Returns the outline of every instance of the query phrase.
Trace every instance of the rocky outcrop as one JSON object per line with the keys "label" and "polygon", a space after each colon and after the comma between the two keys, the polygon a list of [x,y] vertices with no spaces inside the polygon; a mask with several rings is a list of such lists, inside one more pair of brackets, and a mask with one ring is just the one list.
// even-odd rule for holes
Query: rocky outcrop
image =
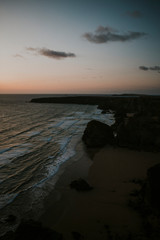
{"label": "rocky outcrop", "polygon": [[147,174],[147,198],[152,206],[158,208],[160,211],[160,164],[156,164],[156,165],[148,169]]}
{"label": "rocky outcrop", "polygon": [[93,189],[84,179],[80,178],[80,179],[72,181],[70,185],[71,188],[76,190],[79,191],[89,191]]}
{"label": "rocky outcrop", "polygon": [[[131,206],[135,208],[137,210],[142,214],[147,216],[153,214],[158,216],[158,217],[160,221],[160,163],[157,164],[151,167],[147,170],[147,178],[141,182],[138,183],[141,187],[140,189],[135,196],[137,199],[136,198],[134,203],[132,200],[132,204]],[[130,194],[130,196],[133,196],[133,194]],[[136,183],[137,185],[137,182],[135,182]]]}
{"label": "rocky outcrop", "polygon": [[130,207],[131,207],[139,213],[142,219],[142,232],[140,240],[141,239],[148,239],[156,240],[160,239],[160,164],[158,164],[148,169],[147,174],[147,178],[140,183],[140,190],[137,190],[130,194],[130,199],[128,203]]}
{"label": "rocky outcrop", "polygon": [[125,118],[121,121],[117,127],[117,144],[121,147],[126,147],[139,150],[152,151],[160,151],[160,123],[154,119],[150,117],[142,116],[136,116],[129,118]]}
{"label": "rocky outcrop", "polygon": [[[134,114],[126,114],[119,120],[111,127],[105,124],[95,120],[90,121],[87,125],[82,138],[87,147],[102,147],[108,144],[112,145],[116,145],[120,147],[124,147],[137,150],[152,151],[160,151],[160,120],[158,116],[156,117],[147,116]],[[113,132],[113,128],[116,133],[116,137],[114,137]]]}
{"label": "rocky outcrop", "polygon": [[101,122],[94,120],[93,120],[88,123],[83,135],[82,139],[88,148],[89,147],[101,147],[106,145],[107,144],[113,144],[115,140],[114,138],[113,131],[111,127]]}

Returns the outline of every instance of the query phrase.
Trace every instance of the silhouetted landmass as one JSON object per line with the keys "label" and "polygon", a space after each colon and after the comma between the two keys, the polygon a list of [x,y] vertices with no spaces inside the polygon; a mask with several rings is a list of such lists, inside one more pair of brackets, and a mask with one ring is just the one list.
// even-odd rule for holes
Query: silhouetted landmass
{"label": "silhouetted landmass", "polygon": [[54,97],[44,98],[40,98],[32,99],[31,102],[38,103],[55,103],[72,104],[83,104],[96,105],[101,103],[105,103],[106,99],[106,97],[96,96],[98,97],[94,96],[75,96],[71,97]]}
{"label": "silhouetted landmass", "polygon": [[118,114],[126,113],[130,112],[143,113],[151,114],[158,111],[158,112],[160,116],[160,111],[159,107],[160,101],[160,96],[156,96],[129,94],[121,94],[123,95],[103,96],[80,96],[60,97],[39,98],[32,99],[31,102],[34,103],[48,103],[79,104],[98,105],[98,108],[108,111],[109,110],[113,110]]}
{"label": "silhouetted landmass", "polygon": [[[160,96],[152,96],[132,94],[121,94],[123,95],[105,96],[82,96],[42,98],[32,99],[31,102],[38,103],[52,103],[75,104],[81,104],[98,105],[98,108],[102,110],[102,113],[106,113],[112,110],[114,113],[115,119],[115,123],[112,127],[112,132],[116,133],[116,137],[115,140],[117,145],[121,147],[125,147],[138,150],[153,151],[160,151]],[[88,125],[85,131],[83,138],[84,141],[88,147],[92,147],[103,146],[108,143],[108,139],[112,139],[111,138],[110,134],[106,132],[104,125],[99,123],[96,123],[92,121]],[[114,143],[113,138],[111,143]]]}

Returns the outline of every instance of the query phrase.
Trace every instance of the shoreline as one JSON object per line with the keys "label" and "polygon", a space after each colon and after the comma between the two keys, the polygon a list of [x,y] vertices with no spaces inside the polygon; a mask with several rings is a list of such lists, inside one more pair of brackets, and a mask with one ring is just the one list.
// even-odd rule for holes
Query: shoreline
{"label": "shoreline", "polygon": [[[92,162],[87,156],[85,149],[84,151],[85,146],[80,139],[75,149],[76,154],[68,160],[63,163],[59,166],[59,169],[55,175],[51,177],[51,178],[47,184],[43,186],[44,189],[47,188],[47,192],[42,199],[38,202],[34,202],[32,206],[30,205],[31,195],[33,195],[32,188],[27,196],[25,191],[24,194],[20,195],[18,199],[15,199],[12,205],[8,205],[3,208],[1,212],[0,227],[3,227],[3,229],[0,233],[0,238],[11,231],[16,231],[17,227],[24,221],[28,221],[31,220],[40,222],[40,218],[43,214],[46,208],[54,203],[58,204],[61,197],[61,192],[60,194],[59,189],[63,191],[64,185],[66,188],[68,184],[69,186],[70,181],[74,180],[77,176],[86,178],[88,174],[88,170],[92,163]],[[26,206],[30,208],[24,209],[20,209],[18,204],[22,205],[22,200],[25,201]],[[13,216],[13,222],[8,222],[7,219],[11,216]],[[66,170],[71,174],[67,174],[65,180],[64,178]],[[74,171],[69,171],[74,167]],[[63,175],[62,181],[60,180]],[[80,160],[84,159],[84,161]],[[23,213],[23,215],[20,214]]]}
{"label": "shoreline", "polygon": [[[141,183],[146,181],[147,177],[147,170],[156,164],[160,164],[160,152],[154,152],[159,150],[159,113],[157,106],[159,99],[153,98],[146,97],[139,99],[129,99],[125,98],[119,99],[108,98],[109,102],[99,102],[99,108],[105,113],[112,109],[116,110],[115,115],[116,122],[112,128],[112,134],[115,129],[116,135],[115,143],[108,142],[108,144],[113,144],[113,146],[106,146],[102,148],[94,148],[94,142],[92,143],[92,139],[98,139],[98,144],[105,131],[97,130],[92,134],[85,133],[92,148],[87,148],[85,145],[89,146],[87,142],[83,143],[80,139],[77,151],[84,152],[78,156],[74,155],[70,160],[62,164],[56,177],[57,181],[53,190],[50,184],[51,191],[44,201],[42,208],[43,212],[41,215],[37,212],[37,217],[33,218],[41,223],[43,228],[48,228],[61,234],[65,240],[79,239],[98,240],[96,239],[120,240],[137,239],[146,240],[146,235],[143,224],[143,217],[134,209],[129,204],[131,196],[133,197],[136,191],[140,191],[142,187]],[[70,188],[70,183],[80,178],[86,180],[93,189],[91,191],[79,192]],[[146,101],[150,105],[148,110],[146,106]],[[94,124],[93,129],[96,128]],[[149,127],[153,124],[152,128]]]}
{"label": "shoreline", "polygon": [[[44,212],[40,217],[38,221],[43,222],[41,223],[48,226],[46,227],[51,227],[53,219],[52,218],[52,214],[50,215],[50,213],[56,210],[53,215],[54,217],[54,221],[57,222],[59,217],[59,210],[63,215],[63,208],[65,208],[65,201],[67,201],[68,196],[71,197],[67,194],[69,193],[70,195],[70,189],[71,191],[69,184],[74,180],[78,178],[82,178],[86,180],[88,179],[88,173],[90,168],[92,164],[92,161],[90,157],[89,157],[84,145],[82,142],[78,143],[76,148],[76,152],[80,151],[81,152],[81,156],[79,156],[79,154],[75,155],[70,159],[61,165],[59,171],[57,178],[58,179],[54,187],[54,188],[45,200],[44,203],[44,207],[45,211]],[[95,155],[94,151],[90,153]],[[57,217],[56,215],[55,217],[55,212],[56,212]],[[55,208],[59,208],[58,210]],[[50,217],[48,214],[49,213]]]}
{"label": "shoreline", "polygon": [[[147,169],[157,163],[160,163],[160,153],[156,153],[140,152],[123,148],[116,148],[108,146],[96,152],[93,158],[93,163],[89,158],[87,152],[84,158],[66,167],[64,172],[60,177],[55,187],[55,189],[49,197],[45,206],[48,204],[43,215],[39,219],[43,226],[48,227],[62,234],[65,239],[74,239],[73,234],[75,232],[84,239],[109,239],[109,233],[112,237],[119,236],[126,240],[130,233],[134,237],[142,235],[142,220],[138,213],[128,206],[129,194],[136,189],[140,187],[131,181],[134,179],[145,179],[146,175]],[[70,188],[69,185],[72,180],[79,178],[81,177],[88,181],[91,186],[93,186],[93,190],[88,192],[78,192]],[[57,195],[56,202],[52,199]],[[88,168],[88,175],[86,174]],[[81,166],[81,170],[78,169]],[[78,170],[78,175],[76,172]]]}

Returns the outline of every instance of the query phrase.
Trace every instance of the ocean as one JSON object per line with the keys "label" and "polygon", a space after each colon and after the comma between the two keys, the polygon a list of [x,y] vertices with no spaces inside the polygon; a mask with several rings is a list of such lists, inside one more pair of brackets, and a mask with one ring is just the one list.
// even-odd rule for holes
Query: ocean
{"label": "ocean", "polygon": [[83,148],[78,152],[76,149],[79,144],[83,145],[82,140],[81,140],[85,127],[90,120],[95,119],[108,124],[109,125],[113,124],[114,120],[113,114],[101,114],[101,110],[97,109],[97,106],[69,104],[47,104],[29,103],[32,98],[55,96],[58,95],[0,95],[0,223],[3,227],[3,229],[0,233],[1,234],[8,230],[8,226],[4,227],[5,220],[10,213],[20,218],[34,209],[39,214],[42,207],[42,203],[44,199],[54,187],[57,180],[58,172],[62,164],[70,160],[74,155],[78,160],[82,154]]}

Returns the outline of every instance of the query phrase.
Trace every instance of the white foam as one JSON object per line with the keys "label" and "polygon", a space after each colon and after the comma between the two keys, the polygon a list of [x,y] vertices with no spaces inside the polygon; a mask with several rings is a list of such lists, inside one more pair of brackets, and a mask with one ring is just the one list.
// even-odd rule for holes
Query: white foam
{"label": "white foam", "polygon": [[65,129],[69,128],[70,127],[79,121],[80,120],[74,120],[76,119],[72,120],[68,120],[66,121],[65,119],[64,123],[60,126],[60,128]]}
{"label": "white foam", "polygon": [[18,148],[19,147],[14,148],[10,148],[10,150],[3,152],[0,156],[0,166],[4,165],[9,163],[16,157],[22,156],[29,152],[29,150],[27,146],[26,148],[23,144]]}
{"label": "white foam", "polygon": [[114,119],[112,118],[112,114],[103,114],[99,115],[94,115],[93,118],[94,119],[102,122],[110,126],[114,123]]}
{"label": "white foam", "polygon": [[30,137],[38,135],[40,135],[41,131],[29,131],[31,132],[27,132],[25,135]]}
{"label": "white foam", "polygon": [[83,112],[78,111],[76,112],[75,113],[75,114],[80,115],[86,114]]}
{"label": "white foam", "polygon": [[72,137],[66,137],[61,139],[55,142],[58,142],[60,145],[60,149],[61,151],[66,147],[69,142],[71,138]]}
{"label": "white foam", "polygon": [[9,148],[5,148],[0,150],[0,154],[2,154],[6,152],[11,150],[13,148],[11,147]]}
{"label": "white foam", "polygon": [[49,137],[47,137],[43,139],[43,141],[48,142],[50,142],[51,141],[53,137],[51,136]]}
{"label": "white foam", "polygon": [[94,114],[101,115],[102,110],[98,109],[96,109]]}
{"label": "white foam", "polygon": [[47,175],[51,177],[52,176],[56,174],[58,172],[59,168],[61,165],[62,164],[68,160],[75,155],[76,151],[75,153],[75,150],[71,149],[68,149],[65,153],[58,157],[54,162],[54,164],[49,165],[47,168],[47,173],[48,171]]}
{"label": "white foam", "polygon": [[65,117],[65,119],[71,120],[76,119],[72,116],[68,116],[70,117]]}
{"label": "white foam", "polygon": [[76,154],[75,148],[80,138],[80,135],[77,136],[73,136],[62,138],[63,139],[59,140],[60,146],[60,151],[59,155],[55,158],[54,156],[49,156],[49,159],[54,159],[53,163],[50,164],[47,168],[48,177],[55,175],[58,172],[60,165],[67,161]]}

